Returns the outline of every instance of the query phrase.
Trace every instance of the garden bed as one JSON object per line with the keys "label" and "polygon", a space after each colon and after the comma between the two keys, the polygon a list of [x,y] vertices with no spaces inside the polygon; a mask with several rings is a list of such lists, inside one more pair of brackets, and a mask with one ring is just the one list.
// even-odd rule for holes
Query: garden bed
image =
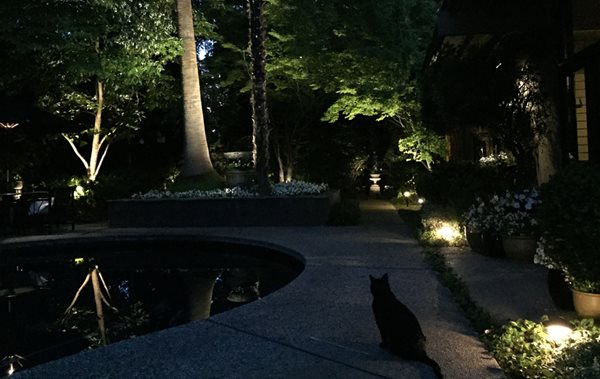
{"label": "garden bed", "polygon": [[299,226],[322,225],[327,223],[331,205],[339,201],[339,191],[330,191],[329,193],[320,195],[289,197],[216,198],[178,199],[121,199],[111,201],[109,205],[109,227],[195,227],[218,226]]}

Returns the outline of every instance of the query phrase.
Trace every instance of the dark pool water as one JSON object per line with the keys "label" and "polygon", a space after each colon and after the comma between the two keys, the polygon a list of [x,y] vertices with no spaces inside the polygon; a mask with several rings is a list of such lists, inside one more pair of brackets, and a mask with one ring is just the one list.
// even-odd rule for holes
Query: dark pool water
{"label": "dark pool water", "polygon": [[[189,322],[202,317],[203,312],[220,313],[265,296],[287,284],[303,270],[303,262],[298,258],[266,246],[220,241],[175,239],[165,240],[123,239],[116,241],[66,241],[52,243],[3,247],[0,251],[0,358],[17,355],[26,358],[17,360],[26,368],[97,346],[101,343],[92,280],[82,287],[90,271],[96,266],[106,285],[106,290],[100,281],[99,287],[110,306],[102,304],[108,341],[114,342]],[[65,312],[81,287],[82,288],[71,311],[65,317]],[[0,377],[9,367],[0,367]]]}

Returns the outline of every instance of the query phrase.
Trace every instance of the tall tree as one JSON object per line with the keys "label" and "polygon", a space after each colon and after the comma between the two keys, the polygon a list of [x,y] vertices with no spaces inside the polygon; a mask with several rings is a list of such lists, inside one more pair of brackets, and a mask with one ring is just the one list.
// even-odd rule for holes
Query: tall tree
{"label": "tall tree", "polygon": [[280,78],[287,76],[295,78],[302,77],[313,90],[319,90],[332,95],[332,101],[323,118],[331,123],[341,118],[352,119],[358,116],[374,117],[379,120],[411,114],[417,109],[416,82],[434,25],[436,0],[386,0],[382,1],[338,0],[323,2],[304,0],[271,0],[269,12],[274,55],[271,59],[270,75]]}
{"label": "tall tree", "polygon": [[183,52],[181,68],[183,92],[185,132],[184,161],[182,171],[184,177],[198,176],[214,172],[210,156],[206,135],[201,98],[199,71],[197,56],[196,38],[194,32],[192,0],[177,0],[178,25],[179,35],[183,44]]}
{"label": "tall tree", "polygon": [[270,130],[267,104],[266,77],[266,64],[264,12],[264,0],[248,0],[249,35],[251,62],[251,78],[252,82],[251,97],[252,115],[253,129],[254,159],[258,180],[259,193],[264,194],[268,194],[270,188],[268,183],[269,163],[269,136]]}
{"label": "tall tree", "polygon": [[[29,75],[35,75],[37,80],[33,85],[39,106],[77,126],[76,130],[66,130],[62,135],[85,168],[88,180],[95,181],[99,173],[111,143],[117,137],[137,128],[146,109],[158,106],[170,92],[172,78],[165,74],[164,67],[178,55],[180,48],[178,40],[173,37],[174,29],[170,0],[159,0],[151,2],[96,0],[83,1],[69,0],[51,0],[42,2],[25,0],[16,5],[11,2],[3,2],[0,11],[2,19],[2,44],[9,47],[8,59],[26,63],[26,67],[13,68],[3,73],[2,84],[23,80],[20,70]],[[25,78],[24,83],[31,83],[31,79]]]}

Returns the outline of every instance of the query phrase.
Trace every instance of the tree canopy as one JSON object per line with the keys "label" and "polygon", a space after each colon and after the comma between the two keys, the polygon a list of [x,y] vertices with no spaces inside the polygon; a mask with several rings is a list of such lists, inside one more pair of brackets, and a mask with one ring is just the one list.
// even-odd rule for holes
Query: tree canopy
{"label": "tree canopy", "polygon": [[[30,83],[39,106],[65,120],[74,130],[65,126],[63,135],[85,167],[89,180],[95,180],[111,140],[121,133],[137,127],[146,110],[160,106],[166,99],[173,96],[173,77],[165,74],[165,65],[180,54],[180,43],[174,35],[173,4],[172,0],[160,0],[149,2],[98,0],[56,0],[41,2],[28,0],[20,2],[4,2],[0,8],[2,45],[7,46],[10,56],[9,62],[22,62],[20,66],[5,67],[1,86],[9,90],[23,82]],[[85,144],[92,144],[87,158],[81,149]]]}

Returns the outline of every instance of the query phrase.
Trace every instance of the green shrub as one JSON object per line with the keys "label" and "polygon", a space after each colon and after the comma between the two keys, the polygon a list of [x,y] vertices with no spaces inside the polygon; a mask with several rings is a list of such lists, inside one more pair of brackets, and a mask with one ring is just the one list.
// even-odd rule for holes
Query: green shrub
{"label": "green shrub", "polygon": [[331,207],[329,219],[329,224],[334,225],[358,225],[360,221],[361,213],[359,206],[359,201],[357,200],[344,199]]}
{"label": "green shrub", "polygon": [[600,377],[600,367],[598,363],[598,359],[600,352],[600,327],[596,326],[592,320],[576,320],[571,322],[573,332],[571,336],[563,341],[557,342],[550,339],[542,322],[548,322],[547,316],[539,323],[528,320],[512,321],[502,327],[497,331],[488,335],[488,344],[496,360],[509,378],[542,378],[557,379],[596,378]]}
{"label": "green shrub", "polygon": [[422,245],[429,246],[461,246],[466,245],[466,240],[460,224],[460,217],[453,208],[436,206],[428,204],[422,208],[421,215],[421,231],[419,238]]}
{"label": "green shrub", "polygon": [[174,192],[184,192],[194,190],[199,190],[203,191],[216,189],[219,188],[223,188],[226,186],[225,179],[219,175],[216,171],[207,174],[189,177],[185,177],[179,176],[172,185],[169,189]]}
{"label": "green shrub", "polygon": [[570,164],[554,175],[548,183],[541,187],[542,204],[540,205],[538,219],[546,241],[544,253],[555,265],[567,273],[573,287],[583,291],[600,293],[600,218],[600,167],[596,165],[584,164]]}
{"label": "green shrub", "polygon": [[521,186],[521,181],[516,179],[516,171],[515,167],[502,165],[492,166],[481,166],[474,164],[458,163],[445,163],[435,166],[432,173],[427,172],[417,177],[416,184],[418,194],[426,198],[430,202],[454,208],[459,213],[466,212],[477,196],[486,198],[496,193],[503,193],[508,189],[515,189]]}

